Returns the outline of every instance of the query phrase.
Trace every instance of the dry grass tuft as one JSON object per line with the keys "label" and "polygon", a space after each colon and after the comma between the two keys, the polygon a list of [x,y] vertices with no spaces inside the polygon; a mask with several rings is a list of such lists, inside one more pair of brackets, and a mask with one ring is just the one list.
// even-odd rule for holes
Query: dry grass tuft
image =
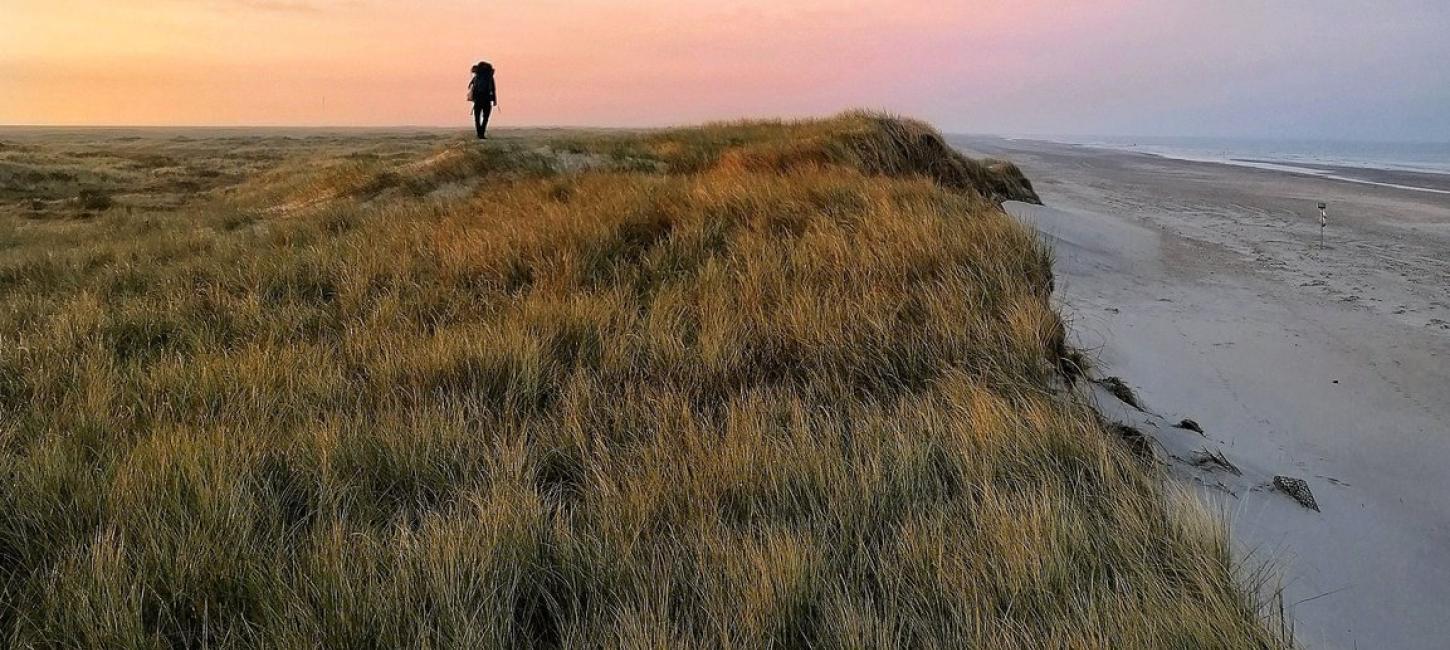
{"label": "dry grass tuft", "polygon": [[[468,144],[439,136],[352,136],[113,142],[107,155],[167,152],[173,167],[276,147],[270,163],[165,200],[133,191],[131,212],[107,211],[87,221],[33,219],[0,209],[0,552],[0,640],[11,646],[160,647],[1279,647],[1239,580],[1218,520],[1166,488],[1082,407],[1056,393],[1065,328],[1050,306],[1050,258],[1034,236],[995,207],[1002,198],[1032,198],[1016,168],[961,159],[924,125],[860,113],[819,121],[727,124],[644,134],[560,134]],[[47,142],[2,151],[42,168]]]}

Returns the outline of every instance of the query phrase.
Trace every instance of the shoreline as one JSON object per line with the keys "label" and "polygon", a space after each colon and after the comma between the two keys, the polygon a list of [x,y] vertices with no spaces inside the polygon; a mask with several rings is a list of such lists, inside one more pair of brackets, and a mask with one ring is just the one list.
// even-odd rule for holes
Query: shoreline
{"label": "shoreline", "polygon": [[[1248,156],[1232,156],[1216,157],[1158,151],[1147,151],[1125,146],[1066,142],[1033,138],[1000,138],[1004,141],[1028,146],[1073,147],[1116,153],[1129,156],[1146,156],[1185,163],[1214,164],[1308,176],[1395,189],[1438,194],[1450,194],[1450,171],[1419,170],[1386,166],[1340,164],[1278,160]],[[958,136],[966,138],[989,138],[992,136]]]}
{"label": "shoreline", "polygon": [[1313,163],[1288,163],[1248,158],[1236,158],[1232,161],[1250,165],[1274,165],[1282,167],[1290,173],[1304,173],[1336,180],[1380,186],[1395,189],[1450,194],[1450,173],[1421,172],[1383,168]]}
{"label": "shoreline", "polygon": [[[1121,376],[1144,402],[1140,411],[1094,389],[1103,416],[1138,429],[1157,439],[1170,473],[1225,510],[1240,563],[1250,567],[1267,562],[1282,576],[1283,602],[1301,641],[1312,647],[1435,648],[1450,631],[1437,605],[1450,599],[1450,509],[1441,498],[1450,488],[1441,468],[1450,461],[1450,300],[1450,200],[1439,195],[1221,163],[1191,162],[1076,146],[986,138],[957,138],[954,143],[974,154],[1012,159],[1033,181],[1046,206],[1007,205],[1010,212],[1038,229],[1057,251],[1058,298],[1080,348],[1098,351],[1103,375]],[[1306,480],[1321,511],[1310,511],[1273,486],[1276,475]],[[1331,203],[1331,222],[1324,247],[1318,247],[1317,200]],[[1173,426],[1185,417],[1203,425],[1204,435]]]}

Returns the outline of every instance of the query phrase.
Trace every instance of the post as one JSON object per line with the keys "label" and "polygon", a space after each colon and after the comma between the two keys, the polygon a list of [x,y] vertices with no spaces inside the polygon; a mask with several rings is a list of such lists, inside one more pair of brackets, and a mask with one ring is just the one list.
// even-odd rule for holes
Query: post
{"label": "post", "polygon": [[1324,236],[1327,225],[1327,204],[1324,202],[1320,202],[1318,206],[1320,213],[1320,227],[1321,225],[1319,246],[1322,250],[1324,246]]}

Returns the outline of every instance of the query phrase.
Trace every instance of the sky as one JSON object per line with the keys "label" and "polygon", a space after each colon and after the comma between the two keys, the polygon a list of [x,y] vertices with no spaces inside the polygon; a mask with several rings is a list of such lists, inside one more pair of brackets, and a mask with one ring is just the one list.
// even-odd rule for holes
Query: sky
{"label": "sky", "polygon": [[657,126],[742,117],[823,115],[858,106],[915,116],[951,132],[1078,135],[1168,135],[1377,140],[1450,141],[1450,3],[1445,0],[1013,0],[127,0],[0,0],[0,124],[123,125],[467,125],[466,88],[471,63],[486,58],[498,68],[499,125]]}

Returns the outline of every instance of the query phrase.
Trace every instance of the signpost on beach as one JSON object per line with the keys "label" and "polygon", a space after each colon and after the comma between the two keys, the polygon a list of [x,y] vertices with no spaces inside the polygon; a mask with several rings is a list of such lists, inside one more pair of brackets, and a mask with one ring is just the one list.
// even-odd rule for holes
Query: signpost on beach
{"label": "signpost on beach", "polygon": [[1327,204],[1324,202],[1319,202],[1318,207],[1320,214],[1320,224],[1321,228],[1320,235],[1320,241],[1319,243],[1321,250],[1324,246],[1324,235],[1327,224]]}

